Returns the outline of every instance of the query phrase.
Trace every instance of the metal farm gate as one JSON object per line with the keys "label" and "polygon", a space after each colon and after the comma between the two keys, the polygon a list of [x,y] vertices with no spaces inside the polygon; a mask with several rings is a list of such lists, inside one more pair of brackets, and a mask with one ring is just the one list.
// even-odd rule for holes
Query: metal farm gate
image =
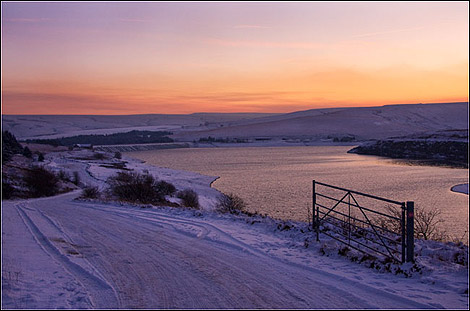
{"label": "metal farm gate", "polygon": [[313,180],[313,193],[312,197],[313,217],[312,221],[318,242],[321,233],[362,252],[375,255],[379,254],[398,262],[414,262],[414,201],[400,202],[323,183]]}

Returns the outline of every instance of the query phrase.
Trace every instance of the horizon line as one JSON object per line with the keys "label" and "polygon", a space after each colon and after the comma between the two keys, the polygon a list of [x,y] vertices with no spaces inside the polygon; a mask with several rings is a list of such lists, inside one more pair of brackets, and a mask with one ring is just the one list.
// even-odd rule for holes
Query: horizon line
{"label": "horizon line", "polygon": [[302,110],[298,110],[287,112],[245,112],[241,111],[237,112],[205,112],[179,113],[148,113],[126,114],[4,114],[2,111],[2,116],[131,116],[154,115],[179,115],[177,116],[200,114],[219,114],[223,115],[234,114],[269,114],[273,115],[275,114],[280,115],[312,110],[339,109],[369,108],[374,108],[392,106],[417,105],[449,104],[469,104],[468,99],[467,101],[447,102],[416,103],[396,104],[388,104],[373,106],[357,106],[335,107],[315,108]]}

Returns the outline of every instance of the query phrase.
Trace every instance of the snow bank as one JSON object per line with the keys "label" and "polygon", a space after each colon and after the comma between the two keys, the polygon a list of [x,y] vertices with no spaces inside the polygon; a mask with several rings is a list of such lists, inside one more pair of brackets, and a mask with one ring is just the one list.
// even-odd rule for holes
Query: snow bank
{"label": "snow bank", "polygon": [[466,184],[462,184],[456,185],[451,188],[451,191],[457,192],[469,195],[469,185],[468,183]]}

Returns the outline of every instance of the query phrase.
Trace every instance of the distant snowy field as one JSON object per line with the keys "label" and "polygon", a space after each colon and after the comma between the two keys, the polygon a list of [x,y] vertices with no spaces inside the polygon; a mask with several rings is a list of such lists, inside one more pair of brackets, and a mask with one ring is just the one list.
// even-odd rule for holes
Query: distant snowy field
{"label": "distant snowy field", "polygon": [[[210,308],[250,308],[357,309],[372,308],[401,309],[430,309],[435,308],[468,309],[468,247],[451,243],[446,244],[430,241],[416,241],[417,265],[422,272],[413,271],[412,264],[392,265],[392,272],[371,268],[338,255],[338,246],[334,240],[321,237],[321,242],[317,242],[305,223],[285,222],[259,216],[253,217],[220,214],[214,210],[219,193],[209,185],[217,177],[151,166],[126,157],[127,167],[141,172],[145,170],[160,179],[173,183],[178,189],[191,188],[198,193],[202,210],[148,206],[144,208],[126,203],[74,200],[80,193],[76,192],[48,198],[2,201],[2,308]],[[55,170],[79,171],[81,179],[84,183],[105,189],[105,180],[118,171],[102,167],[103,161],[79,160],[75,152],[47,153],[46,162],[48,167]],[[411,277],[393,273],[397,268],[410,273]],[[463,266],[454,261],[467,262]],[[82,151],[82,157],[90,151]]]}

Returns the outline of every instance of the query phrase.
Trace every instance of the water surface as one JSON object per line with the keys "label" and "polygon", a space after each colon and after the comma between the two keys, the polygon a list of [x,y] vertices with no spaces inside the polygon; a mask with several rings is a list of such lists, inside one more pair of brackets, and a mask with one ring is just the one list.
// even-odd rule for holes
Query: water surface
{"label": "water surface", "polygon": [[225,193],[236,193],[248,203],[248,209],[277,218],[307,221],[307,209],[312,207],[312,179],[326,183],[399,201],[414,201],[417,208],[436,208],[442,211],[443,227],[451,236],[460,238],[466,235],[468,224],[468,195],[452,192],[451,187],[455,185],[468,182],[468,170],[438,167],[404,165],[384,158],[346,153],[352,146],[303,146],[299,147],[253,147],[231,148],[202,148],[159,150],[127,153],[131,156],[141,159],[153,165],[197,172],[207,175],[220,176],[212,186]]}

